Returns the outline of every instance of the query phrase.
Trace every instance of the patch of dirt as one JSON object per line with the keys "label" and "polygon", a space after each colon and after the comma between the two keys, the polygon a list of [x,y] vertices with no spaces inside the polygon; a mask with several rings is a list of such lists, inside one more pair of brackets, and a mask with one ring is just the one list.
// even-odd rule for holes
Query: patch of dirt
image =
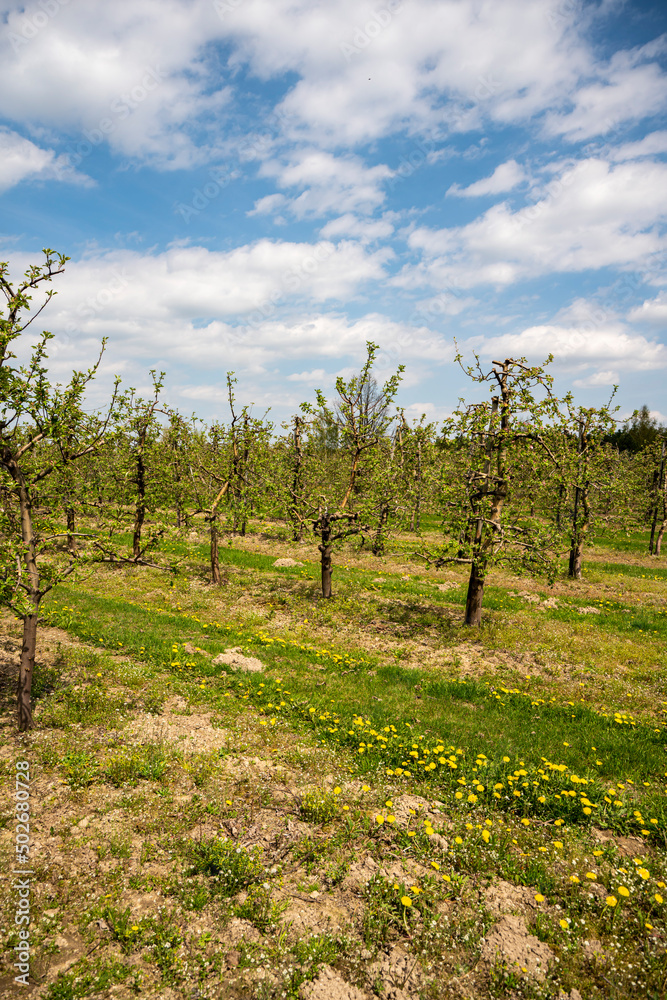
{"label": "patch of dirt", "polygon": [[184,715],[183,712],[188,703],[182,698],[171,698],[163,705],[163,713],[160,717],[140,712],[125,726],[124,733],[130,742],[141,744],[161,742],[173,744],[185,754],[208,752],[227,747],[229,739],[228,731],[212,724],[213,713],[209,712]]}
{"label": "patch of dirt", "polygon": [[524,915],[535,910],[536,906],[534,898],[535,891],[523,886],[518,886],[501,879],[487,888],[482,895],[486,909],[495,918],[510,914],[517,914]]}
{"label": "patch of dirt", "polygon": [[212,661],[212,665],[226,665],[230,667],[233,672],[241,672],[260,673],[264,671],[265,667],[258,658],[245,656],[242,652],[240,647],[233,647],[217,655]]}
{"label": "patch of dirt", "polygon": [[542,981],[555,958],[551,949],[529,932],[523,919],[517,916],[506,915],[490,930],[482,942],[480,960],[480,967],[490,970],[498,960],[505,965],[507,969]]}
{"label": "patch of dirt", "polygon": [[368,995],[345,981],[332,969],[327,965],[323,965],[320,970],[318,978],[311,982],[303,983],[299,990],[300,1000],[368,1000]]}
{"label": "patch of dirt", "polygon": [[292,899],[287,908],[281,916],[281,924],[287,928],[294,936],[300,937],[327,932],[340,932],[351,923],[351,915],[349,910],[345,907],[338,905],[327,898],[319,895],[313,899],[300,895],[298,899]]}
{"label": "patch of dirt", "polygon": [[423,982],[423,978],[417,959],[409,954],[402,946],[395,946],[390,953],[382,956],[370,965],[367,972],[367,979],[370,986],[379,979],[382,984],[382,991],[380,995],[386,1000],[418,1000],[418,991]]}
{"label": "patch of dirt", "polygon": [[603,830],[592,826],[591,831],[592,838],[601,843],[612,841],[617,848],[620,855],[624,857],[644,857],[647,852],[646,844],[639,838],[630,836],[626,837],[616,835],[610,830]]}

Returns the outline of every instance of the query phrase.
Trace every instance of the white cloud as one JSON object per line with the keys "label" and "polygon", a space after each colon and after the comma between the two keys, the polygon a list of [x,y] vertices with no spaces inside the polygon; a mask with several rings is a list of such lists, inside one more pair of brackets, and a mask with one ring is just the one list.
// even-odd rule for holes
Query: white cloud
{"label": "white cloud", "polygon": [[92,0],[82,9],[80,4],[57,4],[55,13],[12,5],[0,30],[0,44],[4,50],[0,64],[0,114],[11,120],[19,120],[56,129],[70,138],[74,150],[104,142],[121,155],[145,159],[163,167],[186,167],[206,160],[211,154],[211,128],[230,97],[229,88],[215,84],[204,56],[204,47],[220,33],[220,23],[210,3],[200,0],[137,0],[130,6]]}
{"label": "white cloud", "polygon": [[661,326],[667,326],[667,295],[661,293],[655,298],[651,300],[646,300],[639,306],[631,310],[628,315],[628,319],[631,321],[645,322],[657,324]]}
{"label": "white cloud", "polygon": [[601,370],[591,374],[586,377],[573,380],[573,386],[577,388],[591,388],[618,385],[620,381],[618,372],[613,370]]}
{"label": "white cloud", "polygon": [[656,62],[651,62],[664,46],[659,38],[645,46],[617,52],[613,55],[607,67],[598,67],[598,81],[580,87],[573,97],[574,108],[568,113],[554,113],[547,116],[546,128],[547,134],[564,136],[567,140],[578,141],[605,134],[628,122],[640,120],[648,116],[664,111],[667,94],[667,76]]}
{"label": "white cloud", "polygon": [[588,15],[585,6],[554,20],[554,0],[508,0],[480,5],[476,0],[388,0],[379,7],[371,0],[340,0],[332,5],[301,0],[248,0],[215,6],[208,0],[136,0],[130,5],[87,0],[85,7],[55,1],[34,10],[9,1],[0,31],[0,112],[10,119],[67,131],[75,145],[84,142],[83,131],[98,133],[116,152],[164,167],[187,167],[212,159],[231,139],[229,127],[238,71],[246,70],[263,80],[292,78],[279,110],[293,117],[277,130],[301,146],[336,148],[369,142],[395,132],[423,133],[435,128],[442,141],[448,133],[477,128],[486,121],[520,123],[550,111],[550,132],[573,138],[608,131],[608,122],[633,121],[664,106],[665,78],[658,66],[659,45],[618,53],[607,63],[599,63],[584,36]]}
{"label": "white cloud", "polygon": [[622,161],[667,153],[667,131],[663,130],[650,133],[640,140],[634,142],[626,143],[615,149],[610,150],[608,154],[612,161]]}
{"label": "white cloud", "polygon": [[392,175],[391,170],[384,165],[367,167],[358,156],[335,156],[325,151],[312,149],[294,151],[287,163],[276,160],[266,160],[260,170],[260,175],[275,177],[279,187],[285,189],[296,188],[302,193],[293,198],[290,205],[291,212],[298,218],[336,213],[371,212],[383,202],[385,196],[381,183]]}
{"label": "white cloud", "polygon": [[286,200],[284,195],[277,193],[269,195],[257,200],[254,205],[252,210],[247,213],[250,216],[267,214],[271,214],[283,206]]}
{"label": "white cloud", "polygon": [[319,368],[308,371],[303,371],[299,373],[293,373],[287,376],[287,381],[303,383],[313,386],[321,385],[327,376],[325,369]]}
{"label": "white cloud", "polygon": [[553,353],[556,365],[567,367],[595,364],[600,366],[611,365],[621,366],[626,371],[647,371],[667,366],[667,346],[626,330],[620,323],[611,322],[597,326],[567,327],[556,325],[540,325],[531,327],[517,334],[505,334],[498,337],[473,338],[467,343],[483,356],[524,357],[534,360],[544,360],[548,354]]}
{"label": "white cloud", "polygon": [[554,272],[574,272],[592,269],[638,265],[651,254],[667,247],[667,240],[658,227],[659,222],[667,218],[667,204],[662,193],[667,187],[667,164],[648,161],[625,163],[613,166],[599,159],[588,159],[566,167],[545,186],[540,199],[533,205],[513,212],[506,201],[493,206],[468,225],[437,230],[418,228],[409,235],[409,246],[423,257],[418,264],[406,266],[393,283],[405,287],[433,286],[466,288],[481,284],[509,285],[521,279]]}
{"label": "white cloud", "polygon": [[511,191],[525,180],[527,176],[523,168],[513,159],[499,165],[490,176],[482,179],[466,187],[461,188],[457,183],[451,185],[446,194],[450,196],[465,197],[478,197],[497,194]]}
{"label": "white cloud", "polygon": [[5,127],[0,126],[0,191],[10,188],[25,180],[55,180],[89,186],[94,185],[92,179],[72,169],[66,156],[59,156],[51,149],[44,149]]}
{"label": "white cloud", "polygon": [[382,219],[361,219],[351,213],[346,214],[331,220],[320,230],[320,235],[326,239],[347,235],[358,239],[362,242],[368,242],[389,237],[394,232],[394,227],[390,219],[391,213],[387,213]]}

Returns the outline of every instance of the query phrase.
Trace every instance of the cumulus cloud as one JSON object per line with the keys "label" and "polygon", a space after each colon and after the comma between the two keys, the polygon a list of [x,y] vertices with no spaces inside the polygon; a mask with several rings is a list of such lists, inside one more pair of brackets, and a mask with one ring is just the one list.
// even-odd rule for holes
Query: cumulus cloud
{"label": "cumulus cloud", "polygon": [[44,149],[7,128],[0,126],[0,191],[8,189],[25,180],[54,180],[88,186],[92,186],[94,182],[84,174],[76,171],[70,165],[67,157],[63,155],[58,156],[53,149]]}
{"label": "cumulus cloud", "polygon": [[655,59],[665,47],[663,38],[634,49],[614,53],[607,66],[596,68],[598,78],[595,82],[579,87],[572,97],[574,107],[568,113],[554,113],[547,116],[545,126],[548,134],[561,135],[569,141],[579,141],[605,134],[627,122],[636,121],[663,111],[667,97],[667,77]]}
{"label": "cumulus cloud", "polygon": [[573,380],[573,384],[575,388],[591,388],[618,385],[620,380],[618,372],[613,370],[602,370],[593,373],[586,377]]}
{"label": "cumulus cloud", "polygon": [[508,192],[512,190],[524,181],[527,176],[523,168],[513,159],[499,165],[491,175],[463,188],[456,184],[451,185],[446,194],[450,196],[465,197],[478,197]]}
{"label": "cumulus cloud", "polygon": [[380,6],[368,0],[340,0],[335,4],[306,3],[295,0],[246,0],[242,3],[204,0],[135,0],[131,5],[89,0],[85,6],[54,2],[37,11],[10,1],[0,32],[0,112],[8,118],[62,130],[76,143],[85,131],[98,130],[113,150],[166,168],[192,166],[218,156],[230,134],[239,71],[248,71],[263,81],[289,79],[279,110],[288,117],[278,130],[302,147],[334,148],[366,144],[393,133],[438,130],[442,136],[479,127],[482,122],[519,123],[549,112],[547,131],[573,139],[605,133],[612,123],[633,122],[665,105],[665,77],[658,64],[659,44],[617,53],[607,62],[600,62],[585,39],[586,9],[553,19],[553,0],[506,0],[501,4],[480,4],[473,0],[388,0]]}
{"label": "cumulus cloud", "polygon": [[[624,370],[644,371],[667,367],[667,346],[656,341],[651,341],[640,335],[627,330],[619,323],[611,322],[594,327],[567,327],[556,325],[535,325],[515,334],[506,334],[491,338],[475,338],[469,342],[483,357],[518,357],[523,356],[533,360],[543,360],[550,352],[559,366],[569,367],[594,364],[601,366],[610,365],[622,366]],[[610,367],[604,374],[614,373]]]}
{"label": "cumulus cloud", "polygon": [[662,293],[652,300],[645,300],[641,305],[634,308],[629,312],[628,317],[629,321],[646,322],[658,325],[663,327],[667,326],[667,295]]}
{"label": "cumulus cloud", "polygon": [[260,176],[273,177],[282,189],[296,189],[302,191],[290,201],[290,211],[298,218],[336,213],[371,212],[386,198],[381,184],[392,175],[391,170],[386,165],[366,166],[358,156],[335,156],[325,151],[313,149],[294,150],[287,162],[272,160],[265,161],[260,170]]}
{"label": "cumulus cloud", "polygon": [[614,166],[602,160],[590,158],[566,167],[546,185],[534,205],[513,211],[506,202],[495,205],[468,225],[435,230],[419,226],[409,235],[409,246],[422,255],[419,263],[405,267],[394,283],[406,287],[417,287],[421,285],[467,287],[483,284],[508,285],[525,278],[555,272],[571,272],[614,266],[640,265],[649,255],[667,247],[667,240],[656,225],[667,217],[667,206],[662,193],[667,187],[667,164],[648,161],[623,163]]}
{"label": "cumulus cloud", "polygon": [[360,218],[351,213],[346,214],[331,220],[320,230],[321,237],[328,239],[347,235],[358,239],[362,242],[367,242],[392,236],[394,228],[389,212],[381,219],[374,219]]}
{"label": "cumulus cloud", "polygon": [[667,153],[667,130],[651,132],[642,139],[634,142],[626,143],[615,149],[610,150],[608,155],[611,160],[616,162]]}

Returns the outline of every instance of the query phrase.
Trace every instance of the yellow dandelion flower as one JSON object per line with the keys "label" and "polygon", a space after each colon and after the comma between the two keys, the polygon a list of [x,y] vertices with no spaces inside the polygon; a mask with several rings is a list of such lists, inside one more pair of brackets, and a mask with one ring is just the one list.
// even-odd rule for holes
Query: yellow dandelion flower
{"label": "yellow dandelion flower", "polygon": [[412,900],[410,897],[406,896],[402,896],[401,898],[401,902],[403,906],[407,908],[412,906]]}
{"label": "yellow dandelion flower", "polygon": [[617,905],[617,900],[615,896],[611,895],[606,897],[606,905],[613,908]]}

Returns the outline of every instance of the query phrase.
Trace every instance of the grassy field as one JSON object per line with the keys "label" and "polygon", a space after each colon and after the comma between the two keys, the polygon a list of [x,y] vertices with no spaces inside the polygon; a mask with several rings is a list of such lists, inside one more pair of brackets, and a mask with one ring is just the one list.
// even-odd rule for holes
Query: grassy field
{"label": "grassy field", "polygon": [[[320,600],[316,544],[288,542],[282,525],[255,523],[247,536],[228,539],[221,551],[225,583],[217,589],[207,583],[205,536],[196,529],[159,554],[179,571],[103,566],[60,588],[45,601],[35,684],[37,730],[23,737],[12,731],[10,674],[16,667],[20,622],[4,619],[3,776],[14,782],[16,760],[29,760],[32,776],[34,889],[31,974],[36,996],[57,1000],[84,997],[288,997],[312,1000],[517,997],[666,997],[667,985],[667,568],[646,555],[645,536],[609,537],[589,552],[581,582],[559,577],[554,586],[498,571],[488,581],[481,629],[462,626],[466,572],[429,570],[414,554],[416,537],[400,536],[385,559],[349,546],[336,553],[333,601]],[[6,996],[13,995],[14,899],[7,891],[2,912]],[[229,650],[262,662],[261,672],[243,672],[215,658]],[[9,871],[15,822],[8,812],[0,840]]]}

